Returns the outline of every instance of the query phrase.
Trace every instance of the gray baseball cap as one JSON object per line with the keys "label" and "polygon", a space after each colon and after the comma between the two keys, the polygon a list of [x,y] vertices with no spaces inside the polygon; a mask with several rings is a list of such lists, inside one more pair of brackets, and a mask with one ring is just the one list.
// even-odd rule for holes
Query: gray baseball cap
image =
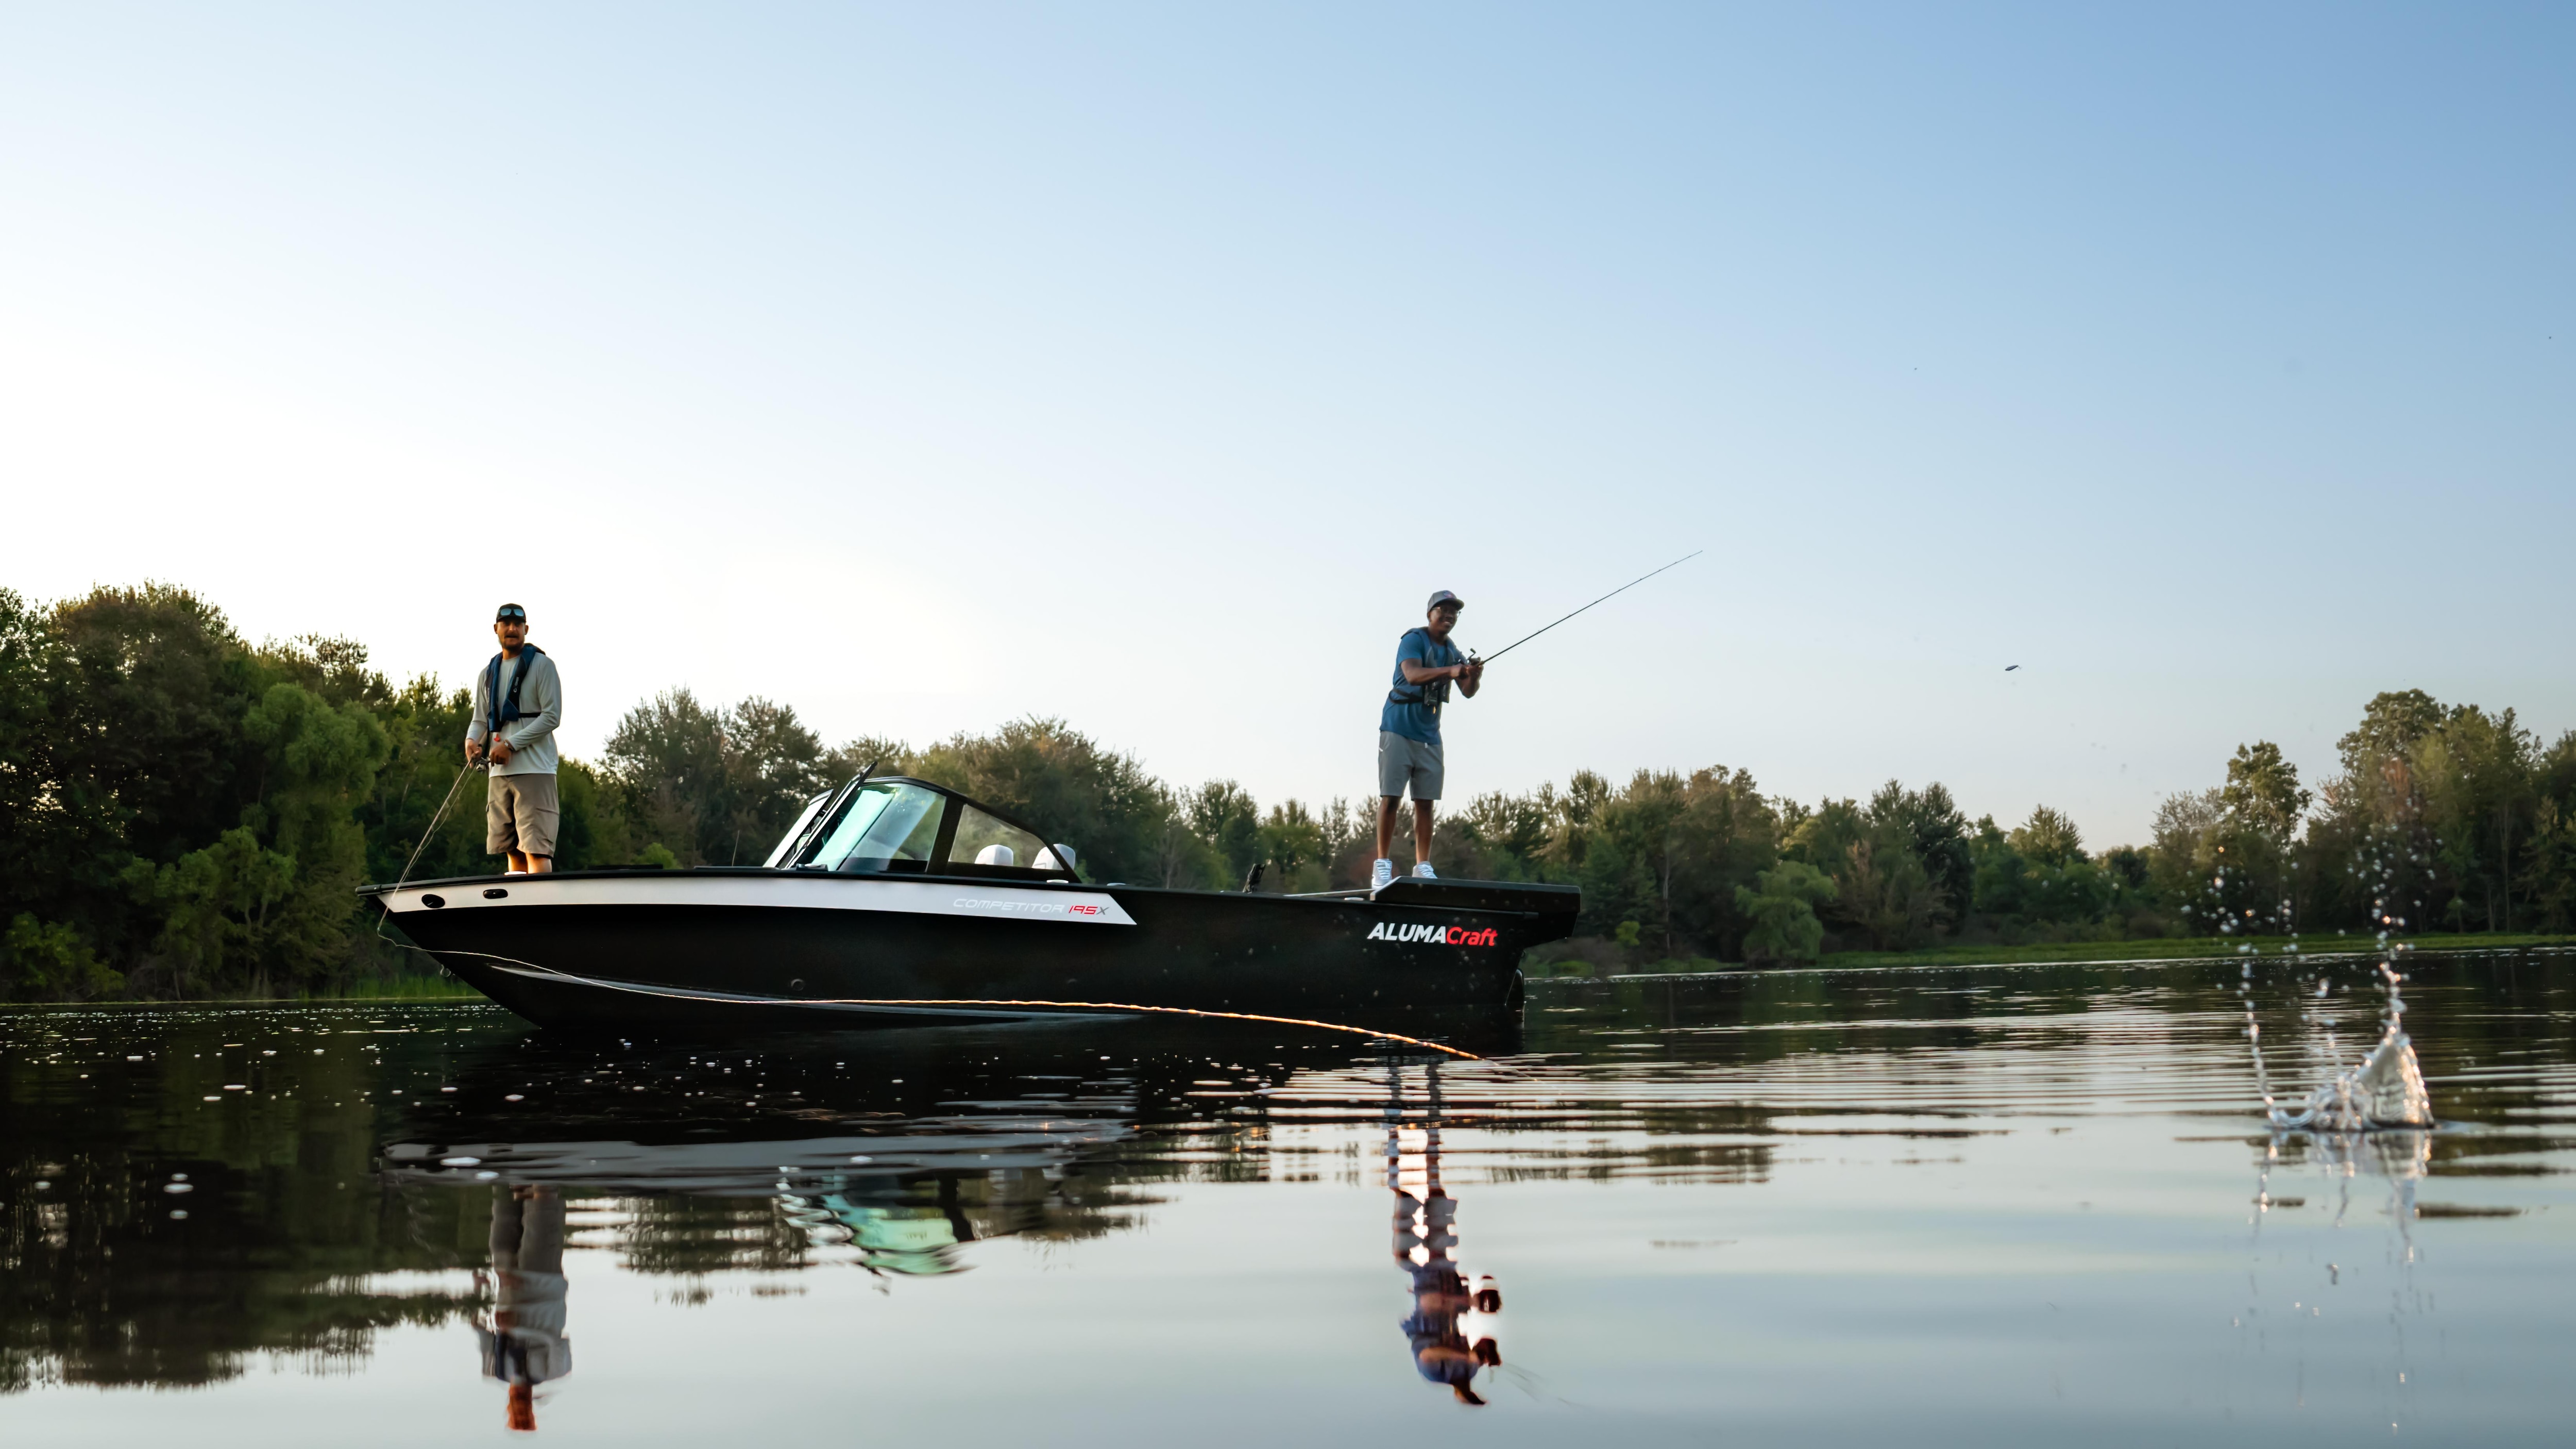
{"label": "gray baseball cap", "polygon": [[1464,606],[1463,600],[1453,592],[1444,589],[1436,592],[1431,596],[1425,610],[1426,614],[1444,604],[1452,605],[1462,610]]}

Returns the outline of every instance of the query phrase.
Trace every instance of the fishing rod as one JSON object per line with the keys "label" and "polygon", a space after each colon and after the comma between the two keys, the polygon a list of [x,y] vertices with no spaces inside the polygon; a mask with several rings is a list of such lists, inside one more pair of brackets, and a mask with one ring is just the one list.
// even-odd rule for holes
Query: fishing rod
{"label": "fishing rod", "polygon": [[1493,656],[1477,657],[1471,653],[1469,662],[1481,665],[1497,658],[1602,602],[1659,574],[1700,555],[1705,550],[1696,550],[1588,603],[1496,652]]}
{"label": "fishing rod", "polygon": [[[398,877],[394,888],[398,891],[407,880],[411,870],[416,864],[429,839],[433,837],[467,774],[478,768],[488,769],[489,765],[481,761],[470,761],[459,770],[446,795],[432,817]],[[385,923],[389,916],[390,912],[379,914],[376,930],[377,937],[381,938]]]}

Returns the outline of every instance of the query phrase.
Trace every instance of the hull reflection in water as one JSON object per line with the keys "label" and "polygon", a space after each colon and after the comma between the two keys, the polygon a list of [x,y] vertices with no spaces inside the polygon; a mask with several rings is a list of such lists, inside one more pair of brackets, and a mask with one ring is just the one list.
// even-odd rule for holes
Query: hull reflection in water
{"label": "hull reflection in water", "polygon": [[[1303,1074],[1349,1072],[1351,1048],[1335,1040],[1297,1046],[1209,1028],[1166,1028],[1145,1057],[1101,1053],[1105,1041],[1136,1044],[1128,1030],[1094,1027],[1033,1033],[920,1034],[907,1055],[880,1058],[863,1080],[847,1070],[847,1043],[813,1038],[802,1049],[723,1058],[575,1048],[523,1041],[466,1064],[441,1110],[417,1114],[412,1136],[381,1149],[382,1175],[407,1191],[490,1193],[490,1269],[476,1278],[494,1306],[476,1325],[484,1375],[508,1385],[508,1426],[534,1429],[539,1388],[572,1372],[564,1256],[568,1203],[583,1224],[639,1215],[675,1197],[722,1209],[757,1200],[801,1238],[799,1265],[845,1263],[882,1278],[934,1279],[972,1270],[975,1244],[1007,1237],[1081,1238],[1132,1225],[1116,1183],[1157,1174],[1157,1160],[1185,1157],[1210,1129],[1209,1096],[1255,1105]],[[1414,1373],[1474,1406],[1478,1374],[1501,1365],[1496,1279],[1472,1274],[1459,1260],[1458,1201],[1443,1176],[1443,1058],[1418,1053],[1385,1058],[1383,1105],[1365,1110],[1383,1126],[1384,1182],[1393,1199],[1391,1252],[1411,1299],[1399,1326]],[[743,1113],[678,1111],[638,1102],[634,1079],[704,1074],[756,1070],[764,1096],[793,1104]],[[1218,1064],[1257,1052],[1268,1061],[1244,1076],[1210,1077]],[[484,1108],[496,1098],[512,1104],[505,1124]]]}

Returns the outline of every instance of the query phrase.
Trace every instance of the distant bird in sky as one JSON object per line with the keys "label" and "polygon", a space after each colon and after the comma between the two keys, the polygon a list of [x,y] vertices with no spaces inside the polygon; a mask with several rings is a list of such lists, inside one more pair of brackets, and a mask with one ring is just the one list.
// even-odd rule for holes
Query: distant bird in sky
{"label": "distant bird in sky", "polygon": [[2017,664],[2006,667],[2006,672],[2012,672],[2022,667]]}

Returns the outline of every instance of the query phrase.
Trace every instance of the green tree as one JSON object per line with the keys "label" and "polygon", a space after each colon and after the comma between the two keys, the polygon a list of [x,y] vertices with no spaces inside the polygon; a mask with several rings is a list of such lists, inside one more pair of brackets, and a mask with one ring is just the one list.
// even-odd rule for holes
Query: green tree
{"label": "green tree", "polygon": [[2409,760],[2416,743],[2443,723],[2446,711],[2433,697],[2418,689],[2377,694],[2365,705],[2362,722],[2338,741],[2338,752],[2345,777],[2356,779],[2375,778],[2388,762]]}
{"label": "green tree", "polygon": [[30,913],[19,912],[0,936],[0,1000],[79,1001],[121,995],[124,976],[109,967],[80,933],[67,925],[44,923]]}
{"label": "green tree", "polygon": [[2439,727],[2415,740],[2411,755],[2412,776],[2447,892],[2436,896],[2437,907],[2453,929],[2512,930],[2516,850],[2526,844],[2537,745],[2509,708],[2491,715],[2475,705],[2453,708]]}
{"label": "green tree", "polygon": [[1191,832],[1212,853],[1217,884],[1239,885],[1249,876],[1252,866],[1264,859],[1259,806],[1252,796],[1233,780],[1207,781],[1186,799],[1183,812]]}
{"label": "green tree", "polygon": [[1010,722],[988,736],[961,734],[921,752],[916,772],[922,777],[962,791],[1076,849],[1083,874],[1094,880],[1152,880],[1164,863],[1165,828],[1174,808],[1168,791],[1129,754],[1104,749],[1058,718],[1031,718]]}
{"label": "green tree", "polygon": [[2047,867],[2060,868],[2085,859],[2080,832],[2069,817],[2045,805],[2035,806],[2027,822],[2009,833],[2008,840],[2015,852],[2027,860]]}
{"label": "green tree", "polygon": [[1866,815],[1874,829],[1887,833],[1921,864],[1939,896],[1941,918],[1954,921],[1968,910],[1973,890],[1973,862],[1969,848],[1967,822],[1945,786],[1936,781],[1918,790],[1909,790],[1891,779],[1873,796]]}
{"label": "green tree", "polygon": [[1292,799],[1273,807],[1258,830],[1259,847],[1269,868],[1269,888],[1281,893],[1321,887],[1322,867],[1326,859],[1326,840],[1323,826],[1301,802]]}
{"label": "green tree", "polygon": [[1928,940],[1940,926],[1957,921],[1974,898],[1975,870],[1967,824],[1945,789],[1936,784],[1914,792],[1891,780],[1864,807],[1850,799],[1823,801],[1799,823],[1788,853],[1834,878],[1838,889],[1832,907],[1834,922],[1858,933],[1875,949],[1909,949]]}
{"label": "green tree", "polygon": [[241,824],[165,866],[136,861],[127,876],[138,896],[167,912],[159,943],[188,986],[245,982],[260,992],[277,985],[305,986],[334,975],[348,963],[365,851],[354,809],[369,795],[388,748],[383,730],[369,710],[354,701],[335,706],[296,683],[273,683],[243,715],[242,736],[255,750],[253,800],[240,810]]}
{"label": "green tree", "polygon": [[1737,887],[1737,907],[1748,923],[1743,945],[1744,959],[1756,963],[1814,961],[1819,955],[1825,930],[1815,908],[1833,900],[1838,892],[1834,880],[1802,861],[1786,860],[1757,875],[1754,887]]}
{"label": "green tree", "polygon": [[827,762],[817,737],[797,720],[792,709],[755,697],[729,710],[705,707],[687,688],[675,688],[629,710],[612,733],[603,754],[620,808],[633,834],[671,849],[683,865],[759,865],[812,795],[824,789],[838,761]]}
{"label": "green tree", "polygon": [[2227,782],[2221,794],[2228,811],[2240,824],[2284,845],[2295,835],[2312,801],[2311,793],[2300,786],[2296,767],[2285,760],[2278,746],[2267,740],[2239,747],[2227,767]]}

